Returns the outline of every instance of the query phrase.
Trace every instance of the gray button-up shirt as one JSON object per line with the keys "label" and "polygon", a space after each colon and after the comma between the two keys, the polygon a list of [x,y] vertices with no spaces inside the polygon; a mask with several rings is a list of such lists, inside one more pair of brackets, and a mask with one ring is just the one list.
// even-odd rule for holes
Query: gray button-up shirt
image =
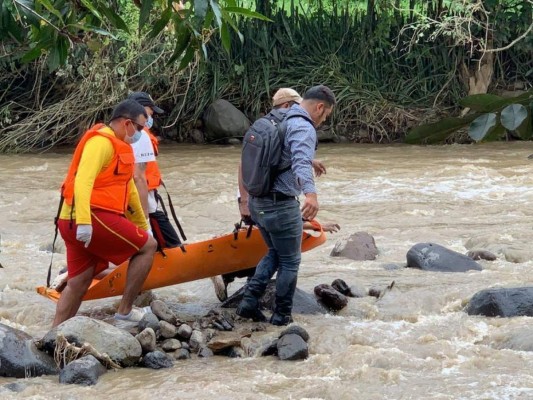
{"label": "gray button-up shirt", "polygon": [[[287,120],[287,127],[282,155],[281,156],[281,165],[286,165],[291,163],[291,169],[280,174],[275,180],[273,187],[274,191],[283,193],[292,196],[299,196],[301,192],[306,193],[316,193],[313,175],[312,160],[314,159],[317,138],[315,128],[309,121],[302,117],[295,117]],[[307,111],[297,104],[294,104],[288,112],[288,116],[294,111],[308,115]]]}

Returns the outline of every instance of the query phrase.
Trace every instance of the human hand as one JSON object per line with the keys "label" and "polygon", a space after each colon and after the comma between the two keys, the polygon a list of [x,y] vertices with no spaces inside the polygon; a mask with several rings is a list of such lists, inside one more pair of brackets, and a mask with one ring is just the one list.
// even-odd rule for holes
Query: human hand
{"label": "human hand", "polygon": [[323,224],[322,225],[322,229],[324,232],[333,233],[338,232],[340,229],[340,225],[336,223],[325,223]]}
{"label": "human hand", "polygon": [[301,210],[302,212],[302,217],[306,220],[311,220],[315,218],[318,212],[319,208],[317,197],[317,193],[306,193],[305,196],[304,204]]}
{"label": "human hand", "polygon": [[251,214],[248,206],[248,202],[247,201],[243,201],[242,197],[239,201],[239,209],[241,216],[242,221],[251,220]]}
{"label": "human hand", "polygon": [[92,236],[93,229],[91,224],[81,224],[77,226],[76,237],[78,241],[84,242],[86,248],[89,246]]}
{"label": "human hand", "polygon": [[326,168],[323,163],[319,160],[315,160],[312,160],[312,164],[315,174],[316,177],[320,177],[322,174],[326,174]]}

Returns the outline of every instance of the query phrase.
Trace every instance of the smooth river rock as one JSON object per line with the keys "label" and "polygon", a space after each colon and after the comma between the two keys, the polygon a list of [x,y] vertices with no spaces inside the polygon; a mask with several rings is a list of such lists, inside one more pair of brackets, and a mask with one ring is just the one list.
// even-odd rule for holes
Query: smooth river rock
{"label": "smooth river rock", "polygon": [[475,294],[469,302],[465,310],[470,315],[481,315],[491,317],[504,317],[527,316],[533,316],[533,287],[519,287],[517,288],[492,288],[483,290]]}
{"label": "smooth river rock", "polygon": [[333,257],[344,257],[356,261],[375,260],[378,254],[378,250],[375,243],[374,237],[365,232],[356,232],[346,239],[339,240],[330,254]]}
{"label": "smooth river rock", "polygon": [[59,371],[52,357],[38,350],[31,336],[24,332],[6,325],[0,323],[0,377],[22,378],[57,374]]}
{"label": "smooth river rock", "polygon": [[448,272],[463,272],[471,270],[482,270],[481,265],[477,263],[469,257],[434,243],[419,243],[410,248],[407,254],[407,266],[411,268],[416,268],[427,271]]}
{"label": "smooth river rock", "polygon": [[59,377],[59,383],[64,384],[72,384],[87,385],[87,386],[96,384],[100,376],[107,372],[107,368],[102,365],[93,355],[88,355],[73,361],[64,367],[61,371]]}

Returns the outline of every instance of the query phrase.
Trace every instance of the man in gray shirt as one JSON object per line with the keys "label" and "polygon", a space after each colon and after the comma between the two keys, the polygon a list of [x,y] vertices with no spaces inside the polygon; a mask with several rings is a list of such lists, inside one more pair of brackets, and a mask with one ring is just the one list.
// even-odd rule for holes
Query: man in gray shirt
{"label": "man in gray shirt", "polygon": [[[273,325],[286,325],[292,321],[291,315],[293,298],[296,287],[298,270],[301,259],[301,239],[304,220],[311,220],[315,218],[319,208],[313,176],[313,162],[317,140],[315,127],[319,126],[331,113],[336,102],[334,94],[327,86],[321,85],[310,88],[305,94],[301,104],[294,104],[288,111],[288,117],[292,113],[298,115],[287,119],[287,127],[280,165],[290,164],[291,168],[275,177],[272,190],[268,195],[261,197],[250,197],[249,204],[252,219],[257,224],[268,247],[268,253],[260,262],[253,277],[247,285],[243,299],[236,311],[239,316],[265,322],[266,318],[259,309],[259,300],[272,276],[277,272],[275,309],[270,321]],[[305,197],[301,211],[298,196],[303,192]],[[312,120],[313,124],[306,118],[302,114]]]}

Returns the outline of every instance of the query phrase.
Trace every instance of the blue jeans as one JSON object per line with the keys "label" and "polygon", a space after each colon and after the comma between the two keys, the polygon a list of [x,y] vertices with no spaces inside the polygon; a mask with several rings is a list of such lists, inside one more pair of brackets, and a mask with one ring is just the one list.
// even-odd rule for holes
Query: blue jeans
{"label": "blue jeans", "polygon": [[301,244],[303,225],[299,202],[295,199],[288,199],[275,201],[269,198],[256,198],[252,197],[248,200],[252,219],[258,227],[268,247],[268,252],[258,264],[255,274],[247,285],[241,305],[248,309],[258,309],[259,301],[273,275],[277,272],[275,306],[274,312],[282,316],[291,316],[293,298],[296,287],[298,271],[301,259]]}

